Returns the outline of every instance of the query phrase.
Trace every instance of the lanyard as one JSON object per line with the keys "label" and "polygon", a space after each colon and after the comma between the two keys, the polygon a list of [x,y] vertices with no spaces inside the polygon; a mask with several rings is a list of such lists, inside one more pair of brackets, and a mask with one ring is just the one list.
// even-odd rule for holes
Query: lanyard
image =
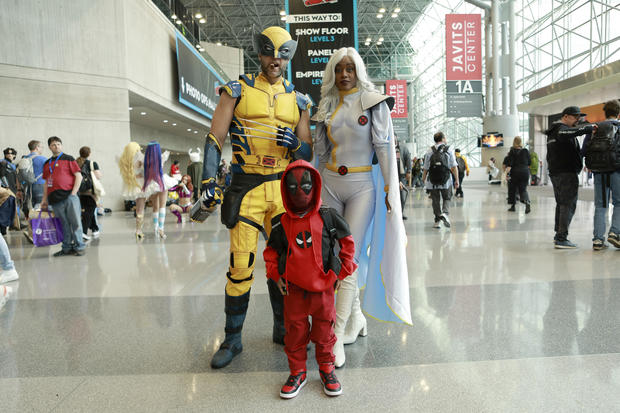
{"label": "lanyard", "polygon": [[[61,152],[58,156],[55,161],[52,161],[52,158],[50,158],[50,162],[51,161],[48,165],[50,173],[50,176],[52,176],[55,168],[60,157],[62,156],[63,152]],[[52,164],[56,164],[54,166],[54,168],[52,168]]]}

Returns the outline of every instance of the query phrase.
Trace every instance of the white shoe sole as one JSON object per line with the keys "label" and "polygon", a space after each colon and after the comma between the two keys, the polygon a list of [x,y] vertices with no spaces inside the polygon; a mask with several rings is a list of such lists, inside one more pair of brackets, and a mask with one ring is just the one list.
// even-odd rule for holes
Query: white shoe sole
{"label": "white shoe sole", "polygon": [[293,398],[297,396],[301,390],[305,385],[308,380],[306,375],[306,379],[301,383],[299,387],[295,392],[291,393],[284,393],[280,392],[280,397],[284,399],[289,399]]}
{"label": "white shoe sole", "polygon": [[0,284],[5,283],[11,282],[19,279],[19,277],[16,271],[14,271],[12,272],[4,275],[0,275]]}
{"label": "white shoe sole", "polygon": [[324,393],[327,395],[331,397],[333,397],[338,396],[342,394],[342,386],[340,390],[336,391],[331,391],[326,388],[323,385]]}

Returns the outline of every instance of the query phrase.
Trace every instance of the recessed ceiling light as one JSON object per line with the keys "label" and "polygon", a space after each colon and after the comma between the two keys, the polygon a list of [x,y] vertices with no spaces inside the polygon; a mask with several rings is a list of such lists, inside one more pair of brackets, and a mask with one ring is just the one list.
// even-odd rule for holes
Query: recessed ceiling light
{"label": "recessed ceiling light", "polygon": [[223,44],[221,42],[217,42],[216,44],[217,46],[221,46]]}
{"label": "recessed ceiling light", "polygon": [[366,40],[366,42],[370,42],[372,40],[371,37],[367,37]]}
{"label": "recessed ceiling light", "polygon": [[365,46],[369,46],[370,44],[370,42],[365,42],[365,44],[364,42]]}
{"label": "recessed ceiling light", "polygon": [[195,134],[197,134],[199,132],[195,130],[194,133]]}
{"label": "recessed ceiling light", "polygon": [[205,18],[201,18],[199,21],[199,23],[203,24],[206,23],[206,19]]}
{"label": "recessed ceiling light", "polygon": [[380,45],[382,45],[382,42],[377,42],[376,44],[379,46]]}
{"label": "recessed ceiling light", "polygon": [[383,14],[379,13],[375,16],[379,19],[383,18]]}
{"label": "recessed ceiling light", "polygon": [[133,107],[129,107],[130,112],[132,109],[133,111]]}
{"label": "recessed ceiling light", "polygon": [[391,16],[393,18],[397,18],[398,16],[398,14],[396,13],[392,13]]}
{"label": "recessed ceiling light", "polygon": [[379,13],[385,13],[386,9],[384,8],[380,8],[379,11]]}
{"label": "recessed ceiling light", "polygon": [[176,126],[177,124],[176,123],[172,123],[172,126]]}
{"label": "recessed ceiling light", "polygon": [[286,16],[282,16],[280,17],[281,21],[286,21],[287,17]]}
{"label": "recessed ceiling light", "polygon": [[284,16],[286,15],[286,11],[285,10],[281,10],[280,12],[280,16]]}
{"label": "recessed ceiling light", "polygon": [[379,37],[378,41],[381,42],[385,41],[384,40],[384,38],[383,37]]}
{"label": "recessed ceiling light", "polygon": [[190,132],[191,132],[191,128],[188,128],[187,131]]}
{"label": "recessed ceiling light", "polygon": [[398,13],[402,10],[398,7],[393,10],[395,11],[393,12]]}
{"label": "recessed ceiling light", "polygon": [[171,19],[176,20],[177,18],[176,14],[173,14],[171,17]]}
{"label": "recessed ceiling light", "polygon": [[144,112],[140,112],[140,115],[145,115],[148,113]]}
{"label": "recessed ceiling light", "polygon": [[201,46],[202,45],[198,44],[197,43],[196,48],[200,48]]}
{"label": "recessed ceiling light", "polygon": [[181,20],[176,20],[176,24],[179,25],[182,23]]}
{"label": "recessed ceiling light", "polygon": [[166,120],[163,120],[163,123],[167,123],[170,121]]}
{"label": "recessed ceiling light", "polygon": [[204,16],[199,12],[195,14],[195,18],[198,19],[200,19]]}

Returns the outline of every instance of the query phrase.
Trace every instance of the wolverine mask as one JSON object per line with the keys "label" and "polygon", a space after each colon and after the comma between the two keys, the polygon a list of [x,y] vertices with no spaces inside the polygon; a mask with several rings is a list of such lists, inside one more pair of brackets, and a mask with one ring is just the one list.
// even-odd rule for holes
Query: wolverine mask
{"label": "wolverine mask", "polygon": [[293,40],[288,32],[282,28],[275,25],[264,30],[263,32],[256,36],[256,41],[259,54],[287,60],[290,60],[294,54],[297,46],[297,42]]}

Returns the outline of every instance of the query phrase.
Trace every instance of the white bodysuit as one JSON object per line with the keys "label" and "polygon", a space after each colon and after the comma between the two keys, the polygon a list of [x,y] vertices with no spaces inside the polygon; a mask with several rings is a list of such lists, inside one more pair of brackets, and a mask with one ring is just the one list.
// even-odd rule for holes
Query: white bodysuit
{"label": "white bodysuit", "polygon": [[320,122],[317,126],[317,133],[315,143],[315,150],[319,159],[319,170],[323,178],[322,200],[327,205],[335,209],[343,216],[349,225],[355,244],[355,262],[359,262],[360,248],[374,213],[375,197],[375,188],[371,172],[373,158],[376,154],[385,182],[389,182],[388,165],[389,138],[388,134],[390,118],[390,111],[386,102],[381,102],[369,109],[362,110],[362,92],[356,89],[346,92],[341,92],[339,105],[332,113],[328,122]]}

